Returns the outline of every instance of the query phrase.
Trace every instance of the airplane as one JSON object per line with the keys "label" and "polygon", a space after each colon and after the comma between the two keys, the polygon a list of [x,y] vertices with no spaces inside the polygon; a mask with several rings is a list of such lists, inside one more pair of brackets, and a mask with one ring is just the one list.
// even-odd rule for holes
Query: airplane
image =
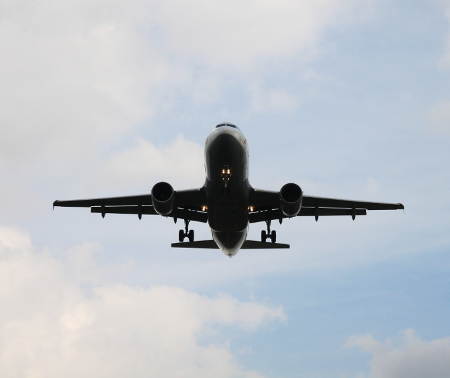
{"label": "airplane", "polygon": [[[248,177],[249,156],[246,138],[238,127],[231,123],[221,123],[216,126],[206,139],[205,148],[205,161],[206,179],[203,187],[192,189],[175,191],[168,182],[157,182],[148,194],[129,196],[60,201],[54,201],[53,206],[70,207],[90,207],[92,213],[100,213],[104,218],[106,214],[136,214],[140,220],[143,215],[158,215],[173,218],[175,224],[179,218],[184,220],[184,229],[179,230],[179,242],[172,243],[170,247],[183,248],[220,249],[230,258],[241,249],[267,249],[290,248],[289,244],[277,243],[277,235],[275,230],[271,230],[271,221],[278,220],[280,225],[284,219],[300,216],[314,217],[316,221],[323,216],[351,216],[354,221],[357,216],[367,215],[367,210],[386,210],[405,209],[402,203],[386,203],[348,200],[303,195],[301,187],[295,183],[286,183],[279,191],[257,190],[250,185]],[[212,240],[194,241],[194,230],[188,228],[191,221],[196,222],[208,223],[212,234]],[[261,240],[247,240],[249,223],[266,222],[266,229],[261,231]]]}

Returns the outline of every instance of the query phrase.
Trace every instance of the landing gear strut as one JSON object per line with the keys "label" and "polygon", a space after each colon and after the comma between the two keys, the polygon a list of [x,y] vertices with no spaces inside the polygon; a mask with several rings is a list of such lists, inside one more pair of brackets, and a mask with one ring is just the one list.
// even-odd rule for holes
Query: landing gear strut
{"label": "landing gear strut", "polygon": [[266,242],[268,238],[271,239],[271,242],[274,243],[276,242],[276,231],[274,230],[270,231],[271,222],[270,220],[266,221],[267,229],[267,231],[262,229],[261,234],[261,240],[262,242]]}
{"label": "landing gear strut", "polygon": [[194,240],[194,230],[189,230],[188,225],[189,227],[189,220],[186,219],[184,220],[185,224],[185,228],[184,230],[182,229],[179,230],[179,242],[183,242],[185,238],[188,238],[189,242],[193,242]]}

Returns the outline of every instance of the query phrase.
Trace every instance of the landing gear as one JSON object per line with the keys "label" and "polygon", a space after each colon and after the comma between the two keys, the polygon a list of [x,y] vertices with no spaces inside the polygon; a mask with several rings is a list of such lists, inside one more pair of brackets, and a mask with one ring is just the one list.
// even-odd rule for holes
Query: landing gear
{"label": "landing gear", "polygon": [[179,242],[183,242],[185,238],[188,238],[189,242],[193,242],[194,240],[194,230],[189,230],[188,225],[189,227],[189,220],[186,220],[185,218],[185,229],[183,230],[184,229],[179,230]]}
{"label": "landing gear", "polygon": [[268,238],[270,239],[272,243],[275,243],[276,241],[276,231],[274,230],[271,231],[270,229],[271,221],[269,220],[270,221],[266,221],[267,227],[267,232],[266,230],[262,230],[261,233],[261,240],[262,242],[266,242]]}
{"label": "landing gear", "polygon": [[185,234],[184,230],[180,229],[179,232],[179,242],[183,242],[184,238],[185,238]]}

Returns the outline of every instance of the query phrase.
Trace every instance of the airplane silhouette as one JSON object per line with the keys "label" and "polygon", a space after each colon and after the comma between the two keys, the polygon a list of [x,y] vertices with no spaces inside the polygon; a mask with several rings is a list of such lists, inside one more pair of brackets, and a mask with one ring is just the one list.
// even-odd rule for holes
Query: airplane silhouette
{"label": "airplane silhouette", "polygon": [[[289,248],[289,244],[276,243],[276,231],[271,229],[271,220],[278,220],[281,224],[283,219],[301,216],[312,216],[316,221],[322,216],[351,216],[354,220],[356,216],[366,215],[366,210],[392,210],[405,208],[402,203],[386,203],[346,200],[303,195],[302,189],[296,183],[287,183],[278,191],[271,191],[255,189],[250,185],[248,178],[248,154],[247,141],[238,127],[230,123],[220,123],[208,136],[205,144],[206,180],[202,187],[194,189],[175,191],[168,182],[160,182],[154,185],[150,194],[117,197],[59,201],[54,201],[53,206],[72,207],[90,207],[92,213],[100,213],[103,217],[107,214],[137,214],[140,220],[145,215],[160,215],[173,218],[175,222],[183,218],[185,225],[184,229],[179,230],[179,242],[170,244],[174,248],[203,248],[220,249],[227,255],[231,257],[241,249],[262,249]],[[208,223],[212,233],[212,240],[194,241],[194,230],[189,230],[190,221]],[[261,230],[261,241],[246,240],[249,223],[266,222],[266,230]]]}

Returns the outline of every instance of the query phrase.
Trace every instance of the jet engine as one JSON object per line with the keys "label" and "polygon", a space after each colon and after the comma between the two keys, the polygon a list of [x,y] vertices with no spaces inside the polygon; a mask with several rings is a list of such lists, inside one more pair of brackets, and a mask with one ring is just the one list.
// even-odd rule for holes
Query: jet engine
{"label": "jet engine", "polygon": [[159,182],[153,186],[151,191],[153,206],[155,210],[158,214],[163,216],[167,216],[171,214],[174,208],[175,202],[175,192],[173,188],[169,183],[163,182]]}
{"label": "jet engine", "polygon": [[296,216],[300,211],[303,193],[301,189],[297,184],[293,183],[288,183],[283,186],[280,191],[280,208],[283,214],[288,217],[292,217]]}

